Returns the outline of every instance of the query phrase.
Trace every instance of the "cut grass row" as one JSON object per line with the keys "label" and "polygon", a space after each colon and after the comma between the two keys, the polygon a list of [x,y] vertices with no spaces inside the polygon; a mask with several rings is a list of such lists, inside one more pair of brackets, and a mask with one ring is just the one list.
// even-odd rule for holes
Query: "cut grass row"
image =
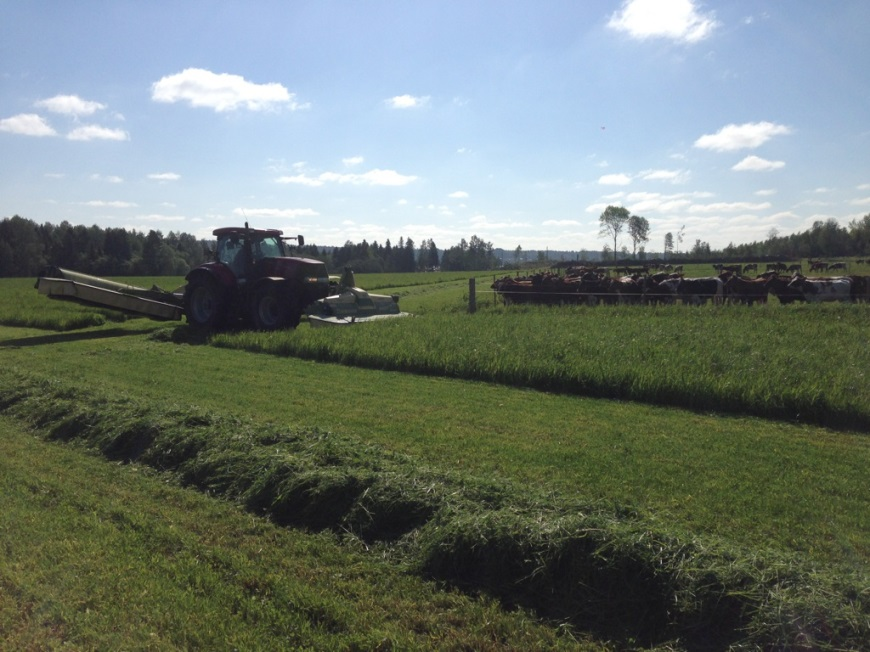
{"label": "cut grass row", "polygon": [[198,492],[177,488],[143,466],[110,464],[76,446],[61,446],[38,440],[18,422],[0,416],[0,549],[0,648],[7,650],[93,649],[114,650],[242,649],[247,650],[310,649],[378,650],[467,649],[601,649],[572,639],[522,613],[505,613],[493,600],[473,600],[418,580],[370,555],[339,546],[332,535],[314,535],[276,526]]}
{"label": "cut grass row", "polygon": [[174,476],[181,482],[237,501],[279,523],[348,533],[423,575],[496,595],[508,604],[523,605],[541,614],[624,645],[658,645],[676,641],[689,647],[741,644],[792,648],[797,645],[851,647],[870,636],[870,615],[862,589],[866,577],[860,573],[821,571],[770,550],[748,551],[711,537],[681,535],[631,511],[551,494],[545,496],[494,478],[482,479],[419,465],[418,461],[357,440],[324,432],[290,430],[174,405],[166,407],[124,396],[111,397],[69,383],[6,372],[2,377],[0,409],[6,414],[26,421],[50,438],[83,443],[118,461],[139,461]]}

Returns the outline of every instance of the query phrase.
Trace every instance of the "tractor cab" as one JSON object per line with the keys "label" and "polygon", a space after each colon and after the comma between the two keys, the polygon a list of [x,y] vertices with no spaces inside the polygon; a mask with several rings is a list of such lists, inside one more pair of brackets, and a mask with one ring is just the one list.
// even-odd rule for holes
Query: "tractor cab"
{"label": "tractor cab", "polygon": [[266,230],[235,227],[215,229],[214,233],[217,237],[217,247],[215,253],[215,261],[224,264],[231,270],[238,281],[243,281],[264,275],[262,260],[288,257],[288,247],[285,241],[289,239],[295,239],[300,247],[305,243],[301,235],[291,238],[285,238],[282,231],[271,229]]}

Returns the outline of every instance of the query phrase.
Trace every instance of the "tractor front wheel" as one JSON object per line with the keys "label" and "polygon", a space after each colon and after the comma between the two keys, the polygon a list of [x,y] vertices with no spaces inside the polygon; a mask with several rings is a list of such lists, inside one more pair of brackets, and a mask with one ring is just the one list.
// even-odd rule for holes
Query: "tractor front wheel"
{"label": "tractor front wheel", "polygon": [[251,316],[254,327],[259,330],[275,330],[285,328],[295,328],[300,321],[301,313],[295,300],[281,291],[281,287],[273,284],[262,287],[253,293],[251,305]]}
{"label": "tractor front wheel", "polygon": [[208,278],[194,278],[187,286],[184,296],[184,310],[188,323],[195,328],[209,331],[214,330],[222,326],[226,319],[227,303],[225,294],[214,279]]}

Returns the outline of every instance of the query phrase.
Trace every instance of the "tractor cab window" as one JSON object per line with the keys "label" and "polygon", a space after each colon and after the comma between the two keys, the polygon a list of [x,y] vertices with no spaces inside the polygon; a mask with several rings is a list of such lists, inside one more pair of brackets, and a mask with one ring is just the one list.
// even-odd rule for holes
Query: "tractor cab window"
{"label": "tractor cab window", "polygon": [[238,277],[244,276],[245,263],[243,242],[241,238],[233,236],[218,240],[217,256],[219,261],[226,264],[233,272]]}
{"label": "tractor cab window", "polygon": [[252,249],[253,257],[255,261],[265,258],[274,257],[279,257],[283,256],[283,249],[281,241],[276,237],[269,237],[259,238],[252,240]]}

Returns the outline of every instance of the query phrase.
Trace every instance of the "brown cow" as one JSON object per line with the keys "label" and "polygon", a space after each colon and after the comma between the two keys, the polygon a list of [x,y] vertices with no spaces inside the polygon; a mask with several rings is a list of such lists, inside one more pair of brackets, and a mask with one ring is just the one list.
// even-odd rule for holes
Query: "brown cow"
{"label": "brown cow", "polygon": [[748,279],[739,276],[733,275],[724,282],[725,298],[731,301],[752,306],[755,301],[766,305],[768,293],[768,279],[764,277],[760,277],[753,280]]}

